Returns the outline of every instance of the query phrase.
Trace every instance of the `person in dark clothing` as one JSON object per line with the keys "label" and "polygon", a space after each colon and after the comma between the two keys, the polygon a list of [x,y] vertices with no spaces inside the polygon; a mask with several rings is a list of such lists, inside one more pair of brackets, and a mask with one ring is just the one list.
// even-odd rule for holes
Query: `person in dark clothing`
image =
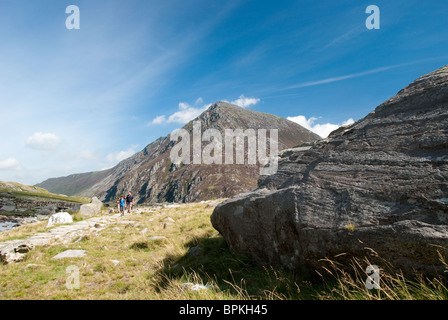
{"label": "person in dark clothing", "polygon": [[134,204],[134,199],[130,191],[126,197],[126,206],[128,210],[129,215],[130,214],[133,206]]}

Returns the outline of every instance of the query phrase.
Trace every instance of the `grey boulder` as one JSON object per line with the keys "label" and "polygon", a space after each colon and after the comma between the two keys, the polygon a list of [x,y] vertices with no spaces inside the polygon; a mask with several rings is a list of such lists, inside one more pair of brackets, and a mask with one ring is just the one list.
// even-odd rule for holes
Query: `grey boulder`
{"label": "grey boulder", "polygon": [[91,203],[89,204],[84,204],[80,206],[80,210],[79,211],[82,216],[89,217],[93,216],[97,214],[101,213],[102,208],[103,204],[97,197],[93,197]]}
{"label": "grey boulder", "polygon": [[317,270],[325,264],[325,259],[339,261],[342,266],[347,266],[353,258],[363,259],[367,257],[370,261],[408,273],[442,273],[446,268],[441,259],[447,258],[448,238],[448,66],[420,78],[402,90],[395,96],[377,107],[375,111],[350,126],[338,129],[327,138],[305,147],[290,149],[280,153],[278,173],[261,178],[255,190],[229,199],[216,207],[211,217],[212,224],[223,236],[233,251],[247,254],[259,263],[279,265],[292,269]]}

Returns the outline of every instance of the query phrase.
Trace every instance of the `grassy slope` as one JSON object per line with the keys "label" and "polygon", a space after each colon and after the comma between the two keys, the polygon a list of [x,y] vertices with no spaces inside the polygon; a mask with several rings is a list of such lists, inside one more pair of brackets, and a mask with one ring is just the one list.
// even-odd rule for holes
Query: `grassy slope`
{"label": "grassy slope", "polygon": [[50,192],[42,188],[35,186],[28,186],[24,185],[14,182],[4,182],[0,181],[0,193],[9,193],[17,197],[34,197],[48,199],[53,200],[57,200],[73,202],[80,203],[89,203],[90,199],[83,197],[69,197],[64,195],[56,194]]}
{"label": "grassy slope", "polygon": [[[123,221],[134,221],[134,223],[118,223],[107,226],[104,230],[67,245],[56,244],[51,246],[39,247],[27,254],[25,260],[19,263],[0,266],[0,299],[158,299],[162,300],[183,299],[388,299],[447,299],[448,292],[443,279],[414,282],[405,281],[399,277],[382,277],[382,290],[368,291],[365,287],[365,274],[348,275],[334,267],[328,270],[333,274],[325,279],[295,274],[268,266],[258,266],[243,256],[237,256],[231,253],[224,240],[211,225],[210,218],[213,209],[204,204],[196,203],[173,208],[154,208],[150,211],[123,217]],[[68,265],[79,267],[80,289],[68,289],[66,285]],[[51,257],[67,249],[82,249],[88,251],[84,258],[55,260]],[[220,289],[195,292],[182,289],[182,285],[188,282],[213,285]],[[34,231],[27,225],[25,233],[38,232],[45,229],[44,222],[34,225]],[[0,237],[0,241],[19,235],[21,230],[12,230]],[[151,241],[150,236],[165,236],[165,240]],[[168,225],[168,216],[175,221]],[[194,253],[188,252],[192,248],[198,248]],[[112,260],[120,261],[116,266]],[[146,228],[147,233],[141,233]]]}

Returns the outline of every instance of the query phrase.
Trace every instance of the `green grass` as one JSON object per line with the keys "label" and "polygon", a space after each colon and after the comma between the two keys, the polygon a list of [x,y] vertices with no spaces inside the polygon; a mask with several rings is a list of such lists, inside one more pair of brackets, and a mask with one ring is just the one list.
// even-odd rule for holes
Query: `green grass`
{"label": "green grass", "polygon": [[85,197],[70,197],[63,195],[54,194],[42,188],[34,186],[28,186],[13,182],[7,182],[7,183],[0,181],[0,193],[9,193],[15,196],[20,198],[27,197],[34,197],[55,200],[67,201],[71,202],[82,203],[80,204],[90,203],[90,199]]}
{"label": "green grass", "polygon": [[[162,300],[185,299],[264,299],[268,300],[315,299],[444,299],[448,298],[447,282],[443,275],[432,279],[421,277],[406,280],[402,274],[392,275],[381,273],[381,290],[368,290],[365,285],[366,276],[364,272],[367,261],[355,261],[350,270],[343,269],[337,264],[330,261],[326,274],[294,272],[271,266],[261,266],[244,256],[232,253],[224,240],[211,225],[210,218],[213,209],[204,204],[195,203],[173,208],[153,207],[150,211],[123,217],[123,221],[130,220],[134,223],[117,223],[106,226],[102,231],[93,233],[69,244],[55,244],[51,246],[39,247],[27,254],[25,260],[19,263],[0,266],[0,299],[157,299]],[[66,272],[68,266],[76,266],[79,270],[80,289],[68,289],[65,284],[68,276]],[[82,249],[88,251],[84,258],[53,260],[55,255],[67,249]],[[184,288],[185,282],[211,286],[209,290],[191,291]],[[164,236],[159,240],[149,240],[153,236]],[[36,231],[42,230],[43,225],[35,225]],[[167,223],[166,217],[172,218],[175,222]]]}

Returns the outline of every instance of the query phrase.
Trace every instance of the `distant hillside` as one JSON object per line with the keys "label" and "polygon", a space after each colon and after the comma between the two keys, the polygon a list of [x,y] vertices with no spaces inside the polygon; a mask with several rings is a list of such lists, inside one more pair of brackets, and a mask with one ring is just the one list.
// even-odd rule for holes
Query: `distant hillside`
{"label": "distant hillside", "polygon": [[47,214],[51,213],[58,209],[62,209],[62,208],[74,211],[78,210],[81,204],[90,202],[90,198],[78,197],[70,197],[59,194],[54,194],[42,188],[35,186],[29,186],[14,182],[4,182],[0,181],[0,214],[3,215],[26,214],[32,214],[36,213]]}
{"label": "distant hillside", "polygon": [[107,177],[110,173],[111,169],[107,170],[101,171],[76,174],[70,175],[66,177],[52,178],[48,179],[43,182],[36,185],[37,186],[48,190],[53,192],[70,196],[88,196],[92,193],[89,192],[89,188],[96,184],[99,181]]}
{"label": "distant hillside", "polygon": [[[175,143],[170,140],[170,135],[158,139],[147,146],[141,151],[110,169],[103,171],[72,175],[66,177],[49,179],[37,185],[53,192],[62,193],[69,195],[96,196],[104,201],[112,201],[119,195],[130,191],[136,196],[139,203],[148,202],[188,202],[227,197],[256,188],[259,175],[260,165],[238,164],[215,165],[195,164],[188,164],[174,165],[170,158],[170,153]],[[219,102],[214,104],[207,110],[194,120],[201,121],[202,132],[208,129],[218,129],[224,138],[224,129],[278,129],[278,151],[321,139],[318,135],[289,120],[268,114],[246,109],[224,102]],[[193,119],[183,127],[192,137],[193,125]],[[209,143],[203,143],[202,148]]]}

